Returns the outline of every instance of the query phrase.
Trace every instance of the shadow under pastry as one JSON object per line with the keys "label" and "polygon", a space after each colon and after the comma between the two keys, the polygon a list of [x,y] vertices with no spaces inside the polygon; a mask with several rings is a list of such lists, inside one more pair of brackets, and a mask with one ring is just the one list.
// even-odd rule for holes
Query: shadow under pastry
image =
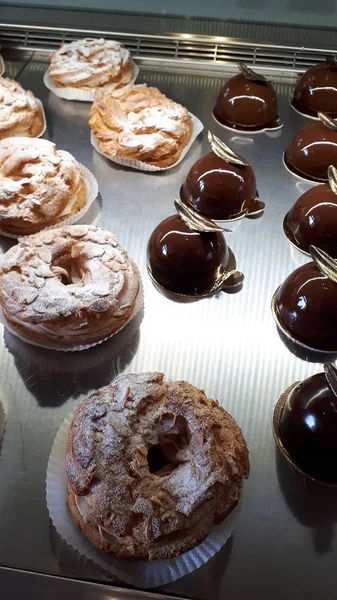
{"label": "shadow under pastry", "polygon": [[[230,560],[234,544],[235,530],[234,532],[221,549],[205,564],[198,569],[185,576],[177,582],[173,582],[169,587],[169,592],[180,594],[195,598],[201,597],[210,598],[225,598],[225,593],[221,594],[221,586],[225,575],[226,569]],[[161,590],[167,592],[167,585],[165,589],[161,587],[156,588],[157,593]],[[221,572],[221,577],[218,576]]]}
{"label": "shadow under pastry", "polygon": [[287,505],[296,519],[305,526],[311,528],[313,545],[318,554],[323,554],[332,550],[332,543],[334,539],[334,525],[337,520],[337,488],[323,486],[305,477],[290,467],[286,460],[276,446],[275,453],[276,467],[277,475],[281,490]]}
{"label": "shadow under pastry", "polygon": [[6,347],[13,356],[17,370],[27,389],[35,398],[41,407],[57,407],[62,405],[71,397],[77,398],[93,389],[97,389],[108,384],[127,367],[137,352],[140,336],[139,328],[143,317],[143,308],[122,330],[103,343],[82,352],[64,352],[44,349],[27,344],[4,328],[4,339]]}

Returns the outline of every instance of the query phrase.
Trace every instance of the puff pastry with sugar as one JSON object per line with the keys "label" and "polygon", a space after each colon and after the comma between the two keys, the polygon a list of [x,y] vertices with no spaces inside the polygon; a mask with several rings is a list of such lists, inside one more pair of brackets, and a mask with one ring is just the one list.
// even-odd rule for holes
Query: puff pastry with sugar
{"label": "puff pastry with sugar", "polygon": [[112,94],[106,93],[95,99],[92,106],[89,123],[93,133],[96,137],[100,150],[112,158],[120,157],[132,160],[138,160],[160,167],[170,166],[176,162],[189,141],[192,133],[192,120],[186,108],[169,99],[156,88],[140,85],[129,85],[121,96],[117,97]]}
{"label": "puff pastry with sugar", "polygon": [[64,44],[50,55],[50,66],[48,70],[48,74],[58,87],[93,88],[116,89],[129,83],[133,77],[133,70],[130,53],[121,43],[111,40],[87,38]]}
{"label": "puff pastry with sugar", "polygon": [[94,546],[107,553],[123,559],[141,559],[160,560],[177,556],[201,543],[210,532],[213,526],[222,522],[235,507],[240,497],[243,481],[249,474],[249,454],[242,432],[234,420],[217,402],[206,397],[205,393],[185,381],[166,382],[162,373],[122,374],[109,385],[93,392],[76,409],[69,429],[65,462],[68,484],[68,507],[76,525]]}
{"label": "puff pastry with sugar", "polygon": [[34,233],[70,217],[83,208],[87,198],[87,191],[85,182],[78,163],[72,155],[65,151],[57,150],[55,144],[46,140],[16,137],[0,140],[0,229],[6,232],[20,235]]}
{"label": "puff pastry with sugar", "polygon": [[13,136],[18,136],[37,137],[42,134],[45,125],[43,111],[40,105],[32,92],[24,90],[18,82],[6,78],[0,77],[0,139]]}
{"label": "puff pastry with sugar", "polygon": [[113,235],[94,226],[80,225],[71,225],[52,230],[46,230],[20,239],[18,244],[9,249],[2,258],[0,270],[0,302],[5,320],[11,329],[27,341],[43,344],[50,342],[56,343],[60,348],[65,347],[80,350],[82,345],[94,344],[104,340],[118,331],[134,316],[137,301],[141,293],[141,283],[137,268]]}

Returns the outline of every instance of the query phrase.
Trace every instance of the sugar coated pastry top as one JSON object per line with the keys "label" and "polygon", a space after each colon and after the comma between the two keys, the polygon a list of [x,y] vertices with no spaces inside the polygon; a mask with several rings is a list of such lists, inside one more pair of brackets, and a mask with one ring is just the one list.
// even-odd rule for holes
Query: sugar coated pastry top
{"label": "sugar coated pastry top", "polygon": [[0,143],[0,228],[9,225],[17,225],[27,229],[52,223],[55,218],[70,213],[72,209],[72,201],[75,202],[83,186],[83,178],[78,163],[72,155],[65,151],[57,150],[55,144],[43,139],[31,139],[23,137],[5,138]]}
{"label": "sugar coated pastry top", "polygon": [[133,73],[130,54],[123,44],[112,40],[98,39],[90,39],[88,38],[64,44],[57,50],[52,53],[50,57],[51,62],[48,72],[49,76],[55,81],[57,85],[65,87],[85,87],[94,88],[114,83],[123,84],[127,83],[132,79]]}
{"label": "sugar coated pastry top", "polygon": [[249,471],[248,451],[241,431],[235,421],[216,401],[208,399],[204,392],[184,381],[166,382],[162,373],[123,374],[108,386],[92,393],[77,407],[69,430],[65,461],[68,480],[68,505],[74,521],[88,539],[97,547],[120,558],[137,558],[162,559],[175,556],[190,549],[204,540],[214,525],[220,523],[233,509],[239,500],[243,479],[248,477]]}
{"label": "sugar coated pastry top", "polygon": [[18,82],[10,79],[0,77],[0,139],[6,137],[17,135],[26,135],[31,137],[35,137],[41,134],[44,124],[42,110],[34,95],[31,91],[24,90]]}
{"label": "sugar coated pastry top", "polygon": [[132,316],[136,300],[140,290],[140,279],[136,268],[113,235],[94,226],[82,225],[73,225],[45,231],[21,238],[18,244],[9,249],[3,257],[0,270],[0,302],[5,316],[10,325],[38,341],[48,339],[65,344],[80,344],[103,339],[119,330]]}
{"label": "sugar coated pastry top", "polygon": [[128,159],[136,159],[162,167],[169,166],[177,161],[183,149],[187,144],[192,134],[192,123],[191,118],[186,108],[169,99],[156,88],[148,87],[146,84],[127,86],[123,95],[117,98],[108,93],[96,98],[92,106],[89,123],[101,150],[112,158],[121,157]]}

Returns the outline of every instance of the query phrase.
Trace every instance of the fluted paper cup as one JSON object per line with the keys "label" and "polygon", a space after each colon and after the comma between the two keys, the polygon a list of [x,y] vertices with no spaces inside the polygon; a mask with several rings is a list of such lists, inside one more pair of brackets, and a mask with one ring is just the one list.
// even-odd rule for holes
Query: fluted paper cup
{"label": "fluted paper cup", "polygon": [[185,157],[198,135],[203,131],[204,127],[200,120],[193,114],[189,113],[192,120],[192,132],[190,140],[182,152],[178,160],[172,165],[165,167],[160,167],[143,162],[139,160],[132,160],[116,157],[113,158],[100,150],[98,141],[95,135],[91,132],[90,142],[97,152],[109,160],[120,165],[142,171],[153,172],[164,171],[177,166]]}
{"label": "fluted paper cup", "polygon": [[[97,93],[105,91],[103,87],[90,88],[62,87],[57,86],[46,70],[43,80],[46,87],[58,97],[67,100],[86,102],[93,102]],[[139,69],[135,62],[132,60],[133,76],[131,80],[116,90],[123,90],[125,87],[134,83],[139,73]],[[106,89],[108,91],[114,91],[113,84],[109,85]],[[117,87],[120,84],[116,84]]]}
{"label": "fluted paper cup", "polygon": [[46,478],[46,492],[49,515],[57,532],[74,550],[100,566],[101,568],[129,584],[143,588],[151,588],[170,583],[190,573],[206,563],[220,550],[233,533],[235,523],[239,516],[240,508],[239,504],[235,509],[221,524],[215,527],[205,541],[195,548],[175,558],[157,561],[125,560],[115,558],[96,549],[83,535],[73,522],[67,507],[67,480],[65,470],[65,456],[68,433],[73,416],[71,413],[62,424],[55,438],[49,459]]}

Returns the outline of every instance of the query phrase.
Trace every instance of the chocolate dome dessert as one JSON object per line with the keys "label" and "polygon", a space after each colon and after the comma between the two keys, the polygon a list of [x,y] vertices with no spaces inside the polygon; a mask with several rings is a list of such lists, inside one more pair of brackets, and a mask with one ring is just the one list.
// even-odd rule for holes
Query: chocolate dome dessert
{"label": "chocolate dome dessert", "polygon": [[317,481],[330,484],[337,484],[337,369],[330,363],[325,363],[324,368],[325,372],[317,374],[291,386],[280,397],[274,409],[273,430],[277,445],[284,456],[295,469]]}
{"label": "chocolate dome dessert", "polygon": [[227,245],[221,228],[216,226],[213,222],[199,215],[191,208],[181,204],[176,201],[175,205],[178,213],[167,218],[156,227],[150,237],[147,250],[147,257],[148,271],[154,283],[161,289],[177,294],[191,297],[206,296],[221,290],[225,290],[242,283],[243,275],[235,270],[235,260]]}
{"label": "chocolate dome dessert", "polygon": [[250,214],[257,214],[263,211],[265,204],[259,201],[256,185],[256,179],[252,168],[243,158],[235,154],[228,146],[212,133],[208,131],[208,138],[212,151],[199,159],[191,168],[180,191],[180,197],[183,202],[191,205],[200,213],[218,221],[226,220],[226,221],[239,219]]}
{"label": "chocolate dome dessert", "polygon": [[298,268],[286,278],[284,282],[275,292],[272,303],[273,314],[279,326],[283,333],[306,348],[326,352],[337,352],[337,263],[323,251],[311,246],[310,252],[314,262],[310,262]]}
{"label": "chocolate dome dessert", "polygon": [[294,174],[309,181],[323,182],[328,180],[328,169],[330,165],[337,167],[337,122],[323,113],[319,113],[319,121],[310,124],[306,126],[297,133],[289,145],[284,155],[284,161],[287,168]]}
{"label": "chocolate dome dessert", "polygon": [[329,183],[311,188],[303,194],[300,197],[286,216],[284,220],[283,226],[285,234],[290,242],[299,249],[308,254],[309,254],[309,247],[313,245],[324,250],[333,258],[337,258],[337,169],[331,165],[328,171],[329,179]]}
{"label": "chocolate dome dessert", "polygon": [[295,88],[291,102],[292,105],[297,111],[306,116],[317,117],[318,112],[323,112],[332,116],[337,116],[337,61],[331,57],[327,57],[325,63],[317,65],[307,70],[300,78]]}
{"label": "chocolate dome dessert", "polygon": [[246,131],[258,131],[266,129],[275,129],[281,127],[279,116],[277,110],[277,99],[275,91],[270,82],[262,75],[254,72],[241,62],[238,66],[241,73],[228,80],[221,89],[216,102],[213,113],[215,118],[219,123],[235,130]]}

